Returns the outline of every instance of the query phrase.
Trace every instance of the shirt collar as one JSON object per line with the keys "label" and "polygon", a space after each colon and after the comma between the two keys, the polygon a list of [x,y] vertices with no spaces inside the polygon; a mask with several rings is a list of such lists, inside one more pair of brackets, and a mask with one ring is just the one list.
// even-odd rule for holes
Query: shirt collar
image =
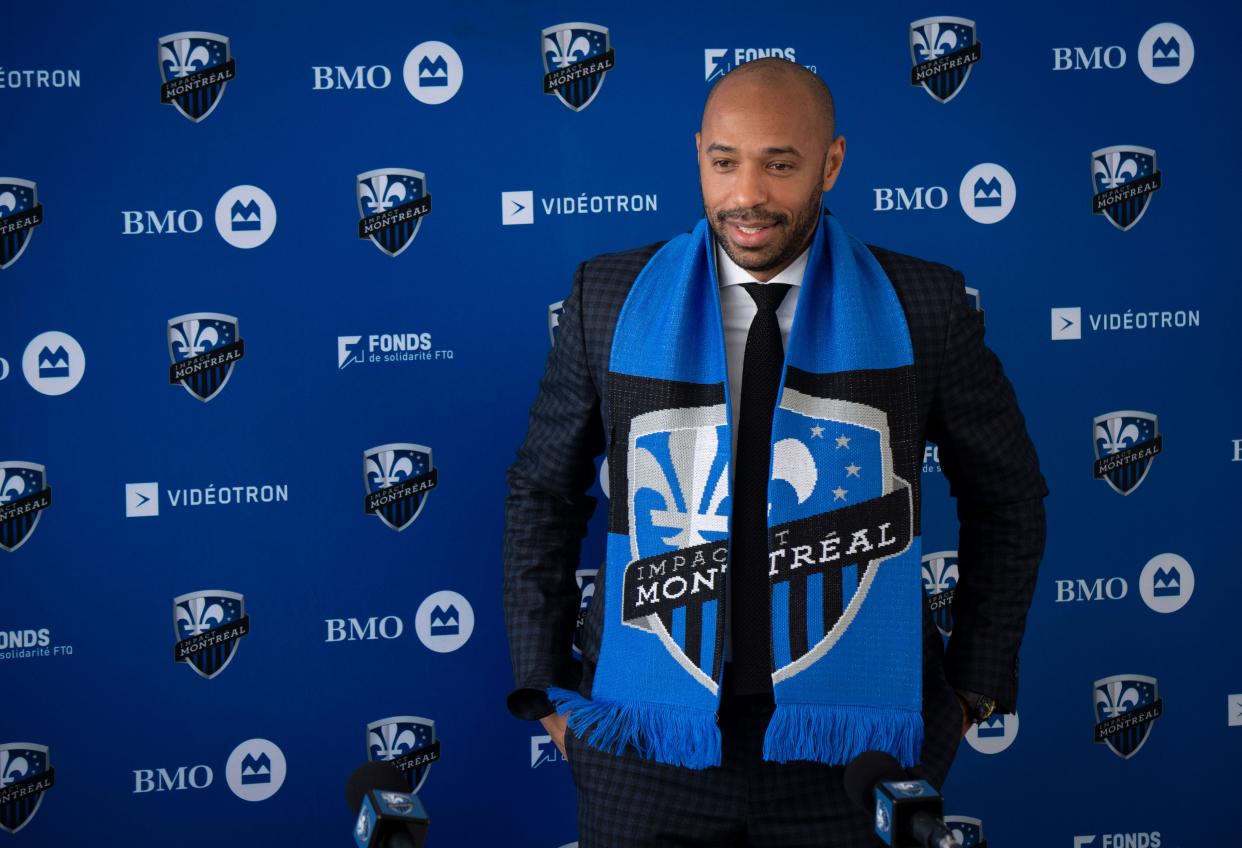
{"label": "shirt collar", "polygon": [[[753,275],[735,263],[716,241],[715,245],[719,283],[721,288],[728,286],[760,281],[756,280]],[[801,284],[808,261],[809,246],[788,266],[767,283],[778,283],[796,286]]]}

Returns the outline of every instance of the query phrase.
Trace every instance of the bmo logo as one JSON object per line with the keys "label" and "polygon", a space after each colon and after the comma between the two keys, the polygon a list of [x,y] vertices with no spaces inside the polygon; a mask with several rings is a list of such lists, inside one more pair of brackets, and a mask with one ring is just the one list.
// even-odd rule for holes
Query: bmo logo
{"label": "bmo logo", "polygon": [[941,210],[947,205],[949,196],[946,188],[939,186],[918,187],[908,190],[904,187],[874,188],[875,201],[874,212],[904,211]]}
{"label": "bmo logo", "polygon": [[352,90],[385,89],[391,84],[392,74],[389,68],[383,65],[344,67],[346,66],[312,66],[313,85],[311,89],[316,91],[331,90]]}
{"label": "bmo logo", "polygon": [[158,235],[193,234],[202,230],[203,218],[199,210],[187,209],[185,210],[125,210],[121,212],[123,221],[122,235]]}
{"label": "bmo logo", "polygon": [[1083,70],[1118,70],[1126,64],[1127,54],[1123,47],[1116,45],[1110,46],[1094,46],[1090,48],[1078,47],[1053,47],[1053,71]]}
{"label": "bmo logo", "polygon": [[1121,577],[1097,578],[1093,580],[1079,579],[1056,579],[1056,603],[1106,601],[1121,600],[1127,596],[1129,589],[1127,581]]}
{"label": "bmo logo", "polygon": [[381,617],[370,617],[364,620],[355,618],[325,619],[326,629],[326,643],[362,641],[393,640],[401,637],[404,631],[404,623],[399,617],[392,615]]}
{"label": "bmo logo", "polygon": [[143,794],[173,791],[198,790],[205,789],[211,786],[214,778],[213,770],[208,765],[198,765],[190,767],[182,766],[171,772],[163,768],[133,770],[134,780],[134,787],[131,794]]}

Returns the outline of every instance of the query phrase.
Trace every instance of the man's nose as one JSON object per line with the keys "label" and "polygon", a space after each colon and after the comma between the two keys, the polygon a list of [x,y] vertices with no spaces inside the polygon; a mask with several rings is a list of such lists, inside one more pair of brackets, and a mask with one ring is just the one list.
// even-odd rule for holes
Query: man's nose
{"label": "man's nose", "polygon": [[732,205],[736,208],[750,208],[760,206],[768,200],[763,170],[759,165],[745,164],[738,169],[737,178],[733,187],[733,201]]}

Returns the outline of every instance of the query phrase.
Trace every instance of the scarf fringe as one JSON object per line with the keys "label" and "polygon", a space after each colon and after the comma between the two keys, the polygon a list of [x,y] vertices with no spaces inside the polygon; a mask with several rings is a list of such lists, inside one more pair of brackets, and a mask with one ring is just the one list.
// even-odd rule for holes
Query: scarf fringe
{"label": "scarf fringe", "polygon": [[885,751],[892,755],[907,769],[918,762],[923,743],[924,728],[921,714],[913,710],[850,706],[778,703],[765,735],[764,746],[764,760],[778,762],[794,760],[810,760],[832,765],[845,765],[864,752],[874,750]]}
{"label": "scarf fringe", "polygon": [[568,723],[574,734],[596,748],[620,756],[627,746],[633,746],[642,757],[670,765],[696,769],[719,766],[721,761],[721,739],[714,712],[677,705],[615,702],[588,699],[576,692],[550,687],[546,692],[560,713],[569,712]]}

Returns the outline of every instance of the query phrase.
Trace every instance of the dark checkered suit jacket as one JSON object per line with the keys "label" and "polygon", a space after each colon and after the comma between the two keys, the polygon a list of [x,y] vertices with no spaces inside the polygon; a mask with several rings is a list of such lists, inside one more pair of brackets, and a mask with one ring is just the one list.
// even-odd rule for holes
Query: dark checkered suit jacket
{"label": "dark checkered suit jacket", "polygon": [[[925,771],[938,784],[943,780],[959,743],[961,714],[953,688],[992,696],[1000,711],[1013,712],[1017,696],[1019,647],[1042,553],[1045,529],[1042,499],[1047,490],[1011,386],[994,354],[984,346],[982,316],[967,303],[962,274],[948,267],[873,247],[872,251],[894,285],[905,313],[913,345],[922,434],[939,446],[941,464],[955,497],[960,524],[959,579],[953,602],[954,630],[946,652],[929,612],[925,612],[924,669]],[[580,601],[575,575],[583,536],[596,500],[584,494],[595,478],[595,460],[605,450],[606,378],[615,321],[635,278],[660,244],[595,258],[579,266],[530,416],[528,434],[510,471],[504,543],[504,603],[516,688],[507,699],[512,713],[533,720],[553,711],[543,691],[553,685],[589,693],[601,637],[604,581],[600,575],[585,626],[582,665],[572,659],[570,647]]]}

